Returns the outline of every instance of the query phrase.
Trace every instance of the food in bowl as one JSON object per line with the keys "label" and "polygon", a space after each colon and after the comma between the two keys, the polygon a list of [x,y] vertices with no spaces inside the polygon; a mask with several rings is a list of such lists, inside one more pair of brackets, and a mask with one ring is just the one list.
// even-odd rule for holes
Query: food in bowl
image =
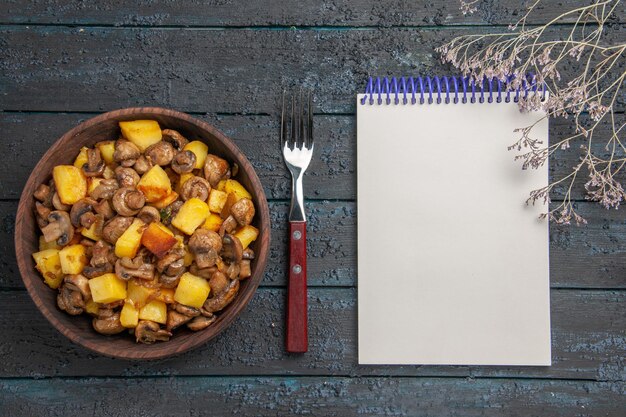
{"label": "food in bowl", "polygon": [[154,120],[120,121],[121,138],[96,143],[94,147],[82,147],[72,165],[54,166],[50,182],[39,185],[34,194],[36,218],[42,234],[39,239],[39,251],[32,255],[45,283],[57,292],[57,307],[71,315],[91,314],[93,327],[99,333],[109,335],[129,331],[139,344],[170,340],[175,329],[185,326],[193,331],[203,330],[215,322],[220,312],[237,296],[240,281],[251,276],[251,261],[256,256],[249,246],[260,233],[252,224],[255,214],[255,207],[250,193],[236,179],[239,167],[209,152],[207,145],[200,141],[190,141],[176,130],[164,129]]}

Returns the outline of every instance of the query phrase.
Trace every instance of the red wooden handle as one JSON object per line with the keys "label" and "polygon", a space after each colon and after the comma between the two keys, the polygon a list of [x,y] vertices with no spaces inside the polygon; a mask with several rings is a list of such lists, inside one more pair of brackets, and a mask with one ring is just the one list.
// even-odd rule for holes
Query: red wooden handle
{"label": "red wooden handle", "polygon": [[306,239],[306,222],[290,222],[289,232],[290,238],[290,254],[289,273],[288,292],[287,315],[286,348],[288,352],[296,352],[300,353],[308,351],[307,290],[307,262]]}

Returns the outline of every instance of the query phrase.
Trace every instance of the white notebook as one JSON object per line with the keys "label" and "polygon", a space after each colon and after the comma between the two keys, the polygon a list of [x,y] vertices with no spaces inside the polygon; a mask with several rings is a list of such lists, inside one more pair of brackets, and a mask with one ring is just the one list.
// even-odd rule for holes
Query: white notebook
{"label": "white notebook", "polygon": [[[485,83],[485,92],[477,85],[473,94],[468,83],[463,94],[462,78],[421,79],[425,93],[420,93],[419,78],[395,85],[383,80],[377,85],[370,82],[367,93],[357,97],[358,243],[358,351],[360,364],[531,365],[551,365],[549,289],[548,222],[537,217],[548,208],[542,205],[525,205],[528,192],[548,185],[548,168],[523,170],[507,147],[519,138],[514,129],[530,125],[546,115],[539,112],[521,113],[514,97],[525,92],[503,93]],[[534,137],[548,142],[548,121],[544,117],[533,130]]]}

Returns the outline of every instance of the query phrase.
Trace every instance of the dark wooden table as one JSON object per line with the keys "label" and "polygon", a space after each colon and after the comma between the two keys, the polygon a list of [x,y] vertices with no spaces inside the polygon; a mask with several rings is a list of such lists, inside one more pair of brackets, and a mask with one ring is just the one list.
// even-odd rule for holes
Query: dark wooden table
{"label": "dark wooden table", "polygon": [[[520,1],[489,2],[477,14],[463,19],[456,1],[342,0],[315,2],[167,0],[143,1],[136,7],[125,1],[87,2],[7,0],[0,2],[0,304],[0,416],[247,415],[413,415],[436,416],[467,415],[626,416],[626,211],[608,211],[584,200],[581,185],[575,189],[578,208],[590,221],[586,227],[551,227],[552,367],[401,366],[359,366],[357,362],[356,294],[355,115],[354,97],[370,74],[441,74],[450,71],[440,65],[432,48],[460,33],[502,30],[520,14]],[[17,198],[31,169],[50,144],[72,126],[105,110],[148,105],[175,108],[209,121],[234,139],[255,165],[269,197],[274,229],[271,256],[264,280],[246,313],[218,339],[191,353],[157,362],[127,362],[99,356],[70,343],[42,318],[24,290],[16,265],[12,239]],[[307,208],[309,215],[310,353],[290,356],[283,350],[286,261],[286,220],[289,178],[277,151],[277,98],[283,86],[304,85],[316,89],[316,157],[306,177]],[[575,156],[561,156],[550,163],[552,176],[566,173]],[[554,16],[554,10],[546,6],[531,23],[542,23]],[[567,133],[564,121],[555,121],[550,131],[554,137]],[[623,21],[618,21],[609,36],[623,37]]]}

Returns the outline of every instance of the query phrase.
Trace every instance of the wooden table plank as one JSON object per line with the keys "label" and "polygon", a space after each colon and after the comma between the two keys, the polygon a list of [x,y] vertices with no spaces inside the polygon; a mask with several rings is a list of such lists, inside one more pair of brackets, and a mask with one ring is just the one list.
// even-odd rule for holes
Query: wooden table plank
{"label": "wooden table plank", "polygon": [[564,381],[459,379],[455,378],[365,378],[361,379],[339,378],[270,378],[252,377],[238,378],[220,377],[216,378],[185,378],[133,379],[121,381],[117,379],[45,380],[38,381],[10,380],[0,381],[0,410],[10,416],[27,415],[63,416],[84,414],[87,409],[92,416],[150,415],[155,416],[190,415],[250,415],[261,416],[294,415],[339,416],[351,415],[378,416],[512,416],[547,415],[552,417],[593,416],[621,417],[626,406],[623,383]]}
{"label": "wooden table plank", "polygon": [[[555,288],[626,288],[626,264],[624,260],[626,253],[626,221],[622,212],[613,210],[607,211],[596,204],[580,202],[579,207],[582,214],[591,220],[587,226],[552,226],[550,241],[550,264],[551,286]],[[336,201],[316,201],[305,204],[309,218],[308,232],[309,256],[308,260],[309,284],[316,286],[355,286],[357,274],[356,263],[356,206],[354,202]],[[272,240],[268,264],[262,285],[282,286],[286,284],[287,224],[288,202],[271,202],[270,207],[272,226]],[[15,260],[13,241],[14,221],[17,201],[0,202],[0,250],[4,255],[0,260],[0,289],[23,288]]]}
{"label": "wooden table plank", "polygon": [[[437,2],[408,2],[396,0],[355,0],[276,2],[271,0],[211,2],[207,4],[191,0],[180,0],[175,2],[164,0],[151,1],[140,9],[134,4],[121,0],[79,3],[56,0],[43,2],[18,0],[6,4],[0,11],[0,22],[9,23],[122,25],[139,26],[266,26],[367,26],[401,26],[501,24],[507,25],[520,18],[527,4],[512,0],[480,5],[477,13],[465,16],[460,12],[458,0],[441,0]],[[563,4],[556,2],[548,2],[532,14],[528,24],[545,23],[564,11]],[[569,7],[588,4],[582,0],[567,3]],[[569,16],[563,21],[572,23],[576,16]],[[617,18],[624,15],[623,6],[616,14]]]}
{"label": "wooden table plank", "polygon": [[[5,5],[0,11],[0,23],[70,24],[75,25],[94,24],[142,26],[260,26],[264,25],[301,26],[402,26],[500,24],[508,25],[521,15],[525,4],[512,0],[502,1],[487,5],[479,5],[480,9],[477,13],[465,16],[460,12],[458,0],[449,0],[434,2],[406,2],[398,0],[352,0],[286,2],[280,3],[271,0],[249,1],[200,2],[192,0],[172,1],[162,0],[152,1],[139,9],[135,5],[122,0],[111,0],[104,2],[70,3],[58,0],[39,2],[17,0]],[[564,11],[562,3],[547,2],[539,12],[532,15],[529,24],[545,23]],[[588,4],[582,0],[571,1],[571,7]],[[564,22],[573,22],[576,16],[569,16]],[[617,12],[625,12],[623,7]]]}
{"label": "wooden table plank", "polygon": [[[432,49],[460,34],[486,32],[485,28],[432,30],[398,29],[329,30],[205,29],[86,28],[2,26],[0,30],[0,60],[4,75],[0,77],[0,93],[3,110],[96,111],[139,105],[157,105],[175,108],[185,111],[235,113],[275,113],[279,96],[285,86],[298,85],[314,88],[320,113],[353,113],[355,108],[354,94],[363,90],[365,80],[371,75],[435,75],[448,73],[449,69],[441,63]],[[607,27],[606,43],[617,42],[624,28],[621,24]],[[561,74],[566,80],[585,63],[579,62],[567,67]],[[554,36],[564,36],[568,28],[558,27]],[[622,72],[626,65],[622,62],[612,70]],[[620,96],[618,106],[623,109],[624,98]]]}
{"label": "wooden table plank", "polygon": [[151,362],[136,362],[115,360],[92,354],[70,342],[50,326],[38,313],[24,291],[0,292],[0,304],[5,314],[0,315],[0,349],[3,365],[0,371],[0,377],[115,376],[192,375],[324,375],[343,376],[384,375],[405,376],[479,376],[583,379],[605,381],[625,381],[626,369],[622,356],[626,346],[626,316],[624,312],[626,292],[612,291],[553,290],[551,294],[553,363],[552,367],[398,366],[358,366],[357,358],[356,290],[343,288],[314,288],[309,291],[310,348],[308,353],[302,356],[286,354],[284,350],[284,308],[285,290],[276,288],[263,288],[258,291],[250,305],[235,324],[214,341],[199,349],[176,358]]}
{"label": "wooden table plank", "polygon": [[[0,113],[0,131],[4,133],[0,138],[0,199],[17,199],[31,171],[41,157],[53,142],[74,126],[97,114],[63,113]],[[356,170],[354,156],[356,152],[356,119],[354,115],[319,115],[314,118],[316,137],[316,152],[310,167],[305,176],[305,188],[307,197],[313,199],[354,200],[356,196]],[[270,199],[290,199],[290,178],[278,149],[277,134],[280,128],[278,115],[256,116],[210,114],[196,116],[211,123],[234,140],[254,165]],[[550,161],[550,178],[561,178],[568,175],[581,156],[580,142],[574,142],[568,150],[558,151]],[[572,132],[571,120],[556,119],[551,121],[550,135],[552,143],[556,143],[568,136]],[[584,200],[585,194],[584,183],[588,180],[583,171],[572,191],[573,200]],[[565,183],[552,194],[553,201],[562,198],[570,183]],[[597,137],[608,137],[610,126],[606,123],[599,126],[596,132]],[[599,157],[607,154],[603,143],[599,140],[592,149]],[[520,189],[520,202],[526,199],[530,190]],[[516,153],[511,152],[512,161]],[[624,118],[623,113],[616,118]]]}

